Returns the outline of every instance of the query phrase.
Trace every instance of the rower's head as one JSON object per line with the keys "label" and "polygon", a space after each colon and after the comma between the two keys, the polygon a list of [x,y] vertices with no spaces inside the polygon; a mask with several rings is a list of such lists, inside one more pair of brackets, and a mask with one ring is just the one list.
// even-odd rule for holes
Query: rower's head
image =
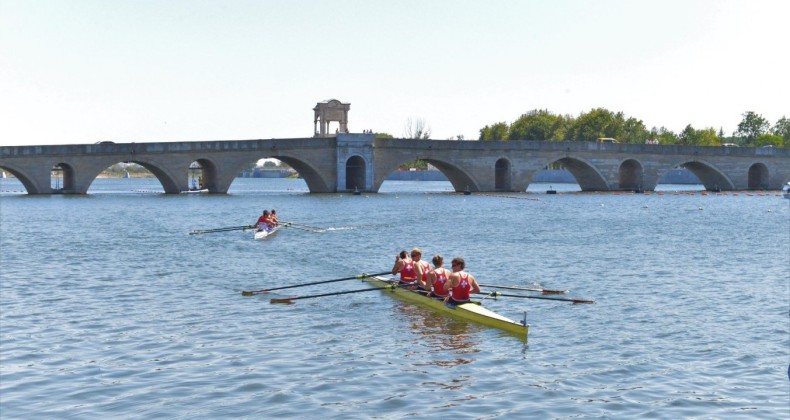
{"label": "rower's head", "polygon": [[435,267],[441,267],[443,264],[443,258],[442,256],[437,254],[432,259],[432,263],[433,263]]}
{"label": "rower's head", "polygon": [[409,253],[405,250],[402,250],[401,252],[400,250],[399,257],[402,259],[407,259],[405,258],[409,257]]}
{"label": "rower's head", "polygon": [[276,215],[276,210],[274,209],[272,209],[271,212],[272,215]]}
{"label": "rower's head", "polygon": [[417,260],[418,261],[421,259],[422,253],[421,249],[416,247],[411,250],[411,254],[410,255],[413,260]]}
{"label": "rower's head", "polygon": [[465,262],[463,258],[459,257],[456,257],[452,260],[451,264],[453,271],[460,271],[464,269],[465,267]]}
{"label": "rower's head", "polygon": [[264,210],[263,213],[263,215],[268,215],[270,214],[268,210]]}

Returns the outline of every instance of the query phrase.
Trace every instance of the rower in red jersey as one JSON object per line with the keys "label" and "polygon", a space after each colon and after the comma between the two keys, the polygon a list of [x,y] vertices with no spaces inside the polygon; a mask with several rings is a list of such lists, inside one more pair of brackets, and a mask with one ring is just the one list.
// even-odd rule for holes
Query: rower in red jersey
{"label": "rower in red jersey", "polygon": [[395,263],[392,269],[392,275],[400,273],[400,279],[399,284],[414,285],[417,278],[414,268],[414,263],[407,252],[408,251],[402,250],[396,257]]}
{"label": "rower in red jersey", "polygon": [[451,263],[453,273],[449,275],[449,280],[445,285],[445,290],[450,290],[450,295],[445,301],[450,304],[459,304],[471,301],[471,294],[480,292],[479,286],[474,277],[469,273],[464,271],[465,265],[464,259],[456,256]]}
{"label": "rower in red jersey", "polygon": [[427,296],[438,298],[446,298],[449,294],[445,289],[445,285],[449,280],[450,272],[443,267],[443,257],[440,255],[435,255],[432,260],[434,267],[428,274],[428,285],[430,292]]}
{"label": "rower in red jersey", "polygon": [[431,270],[430,265],[428,262],[421,259],[422,255],[422,250],[416,247],[412,249],[410,256],[414,263],[414,269],[416,276],[418,284],[422,289],[426,290],[430,290],[430,286],[428,283],[428,272]]}

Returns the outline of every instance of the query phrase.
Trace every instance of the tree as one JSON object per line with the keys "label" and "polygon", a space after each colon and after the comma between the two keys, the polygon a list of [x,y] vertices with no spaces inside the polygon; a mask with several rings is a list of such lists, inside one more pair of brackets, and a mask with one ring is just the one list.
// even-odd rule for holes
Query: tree
{"label": "tree", "polygon": [[379,138],[390,139],[394,138],[394,136],[388,133],[380,133],[378,132],[374,134],[374,138]]}
{"label": "tree", "polygon": [[770,126],[768,121],[760,115],[748,110],[743,116],[742,122],[738,124],[738,129],[735,135],[743,138],[742,144],[746,146],[753,146],[758,136],[767,133]]}
{"label": "tree", "polygon": [[503,122],[499,122],[490,126],[486,125],[484,128],[480,129],[480,141],[486,141],[507,140],[509,128],[507,123]]}
{"label": "tree", "polygon": [[571,123],[565,135],[565,139],[571,141],[595,141],[599,138],[604,137],[619,138],[624,134],[624,118],[622,112],[616,114],[604,108],[596,108],[587,113],[583,113]]}
{"label": "tree", "polygon": [[565,120],[562,116],[554,114],[546,110],[539,110],[535,109],[524,114],[511,125],[508,135],[509,140],[561,141],[564,137],[565,125]]}
{"label": "tree", "polygon": [[630,116],[624,123],[623,128],[623,137],[620,142],[627,143],[643,143],[650,137],[650,133],[647,130],[642,120],[638,120]]}
{"label": "tree", "polygon": [[655,127],[651,130],[652,136],[654,139],[658,140],[659,144],[669,145],[678,143],[678,136],[673,132],[669,130],[662,126],[661,128],[657,129]]}
{"label": "tree", "polygon": [[430,127],[426,125],[425,121],[420,118],[412,119],[414,118],[409,118],[406,124],[404,134],[404,138],[409,139],[430,139],[431,131]]}
{"label": "tree", "polygon": [[778,135],[774,134],[763,134],[756,137],[755,146],[759,147],[766,146],[772,146],[781,147],[785,145],[785,139]]}
{"label": "tree", "polygon": [[720,138],[717,134],[714,128],[710,127],[710,128],[699,130],[697,130],[697,141],[696,145],[703,146],[720,146],[721,144]]}
{"label": "tree", "polygon": [[786,142],[790,141],[790,121],[784,116],[779,119],[772,129],[772,134],[776,135],[780,137]]}
{"label": "tree", "polygon": [[689,124],[685,128],[678,136],[678,144],[685,145],[691,145],[696,144],[697,138],[696,130]]}

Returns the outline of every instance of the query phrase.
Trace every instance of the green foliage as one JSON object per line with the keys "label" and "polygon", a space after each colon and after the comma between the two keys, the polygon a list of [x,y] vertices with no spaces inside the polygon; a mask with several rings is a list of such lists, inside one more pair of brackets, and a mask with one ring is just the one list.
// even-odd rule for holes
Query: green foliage
{"label": "green foliage", "polygon": [[736,135],[743,138],[743,145],[751,147],[755,145],[756,138],[761,135],[767,133],[770,126],[769,121],[762,117],[762,116],[751,111],[747,111],[743,116],[742,122],[738,124],[738,128],[736,132]]}
{"label": "green foliage", "polygon": [[790,142],[790,121],[784,116],[779,119],[772,129],[772,134],[779,136],[785,141],[785,146],[788,146],[788,142]]}
{"label": "green foliage", "polygon": [[757,136],[755,140],[755,146],[758,147],[766,146],[783,147],[787,147],[787,141],[779,135],[773,134],[762,134]]}
{"label": "green foliage", "polygon": [[696,145],[701,146],[721,146],[720,138],[717,134],[714,128],[710,127],[710,128],[699,130],[697,132],[697,141]]}
{"label": "green foliage", "polygon": [[420,160],[416,160],[414,161],[405,163],[398,168],[401,170],[408,170],[413,168],[419,170],[427,170],[427,163],[424,161]]}
{"label": "green foliage", "polygon": [[653,128],[652,132],[654,139],[658,140],[659,144],[669,145],[678,144],[679,139],[677,135],[673,132],[669,130],[662,126],[660,129]]}
{"label": "green foliage", "polygon": [[629,141],[630,139],[625,138],[625,119],[622,112],[614,113],[603,108],[596,108],[586,113],[583,113],[570,124],[564,139],[571,141],[597,141],[598,138],[604,137],[613,138],[624,141]]}
{"label": "green foliage", "polygon": [[374,134],[374,138],[380,138],[389,139],[393,139],[394,137],[393,135],[386,133],[382,133],[378,132]]}
{"label": "green foliage", "polygon": [[508,135],[509,128],[507,123],[503,122],[499,122],[494,124],[491,126],[486,125],[484,128],[480,129],[480,140],[485,141],[506,140]]}
{"label": "green foliage", "polygon": [[721,146],[721,141],[714,128],[710,128],[698,130],[694,129],[690,124],[678,135],[677,144],[699,146]]}
{"label": "green foliage", "polygon": [[[626,118],[622,112],[613,112],[603,108],[594,108],[588,112],[584,112],[575,118],[569,115],[563,116],[544,110],[535,109],[524,114],[510,125],[504,122],[487,125],[480,130],[480,140],[487,141],[520,140],[564,141],[595,141],[602,137],[616,138],[620,143],[646,143],[648,139],[657,140],[659,144],[670,145],[675,144],[705,146],[719,146],[724,143],[734,143],[746,146],[757,146],[769,144],[779,147],[790,147],[790,120],[783,116],[773,127],[761,116],[750,111],[743,114],[743,119],[733,137],[725,137],[723,127],[717,131],[713,128],[695,129],[690,124],[678,135],[664,127],[647,130],[643,121],[633,117]],[[778,144],[775,137],[758,137],[767,134],[771,134],[782,139]]]}
{"label": "green foliage", "polygon": [[646,128],[642,120],[640,120],[630,117],[624,123],[622,138],[620,139],[622,143],[643,143],[650,138],[650,134]]}
{"label": "green foliage", "polygon": [[564,134],[566,126],[566,121],[562,116],[554,114],[546,110],[538,110],[536,109],[524,114],[511,125],[509,130],[508,137],[509,140],[524,140],[547,141],[560,141],[564,138]]}

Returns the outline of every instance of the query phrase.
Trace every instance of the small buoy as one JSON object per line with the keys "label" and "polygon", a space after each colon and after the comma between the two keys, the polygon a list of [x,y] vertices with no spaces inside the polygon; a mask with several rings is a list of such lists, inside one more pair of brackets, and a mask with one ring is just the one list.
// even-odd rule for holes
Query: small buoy
{"label": "small buoy", "polygon": [[698,207],[698,210],[701,210],[699,211],[703,210],[703,207]]}

